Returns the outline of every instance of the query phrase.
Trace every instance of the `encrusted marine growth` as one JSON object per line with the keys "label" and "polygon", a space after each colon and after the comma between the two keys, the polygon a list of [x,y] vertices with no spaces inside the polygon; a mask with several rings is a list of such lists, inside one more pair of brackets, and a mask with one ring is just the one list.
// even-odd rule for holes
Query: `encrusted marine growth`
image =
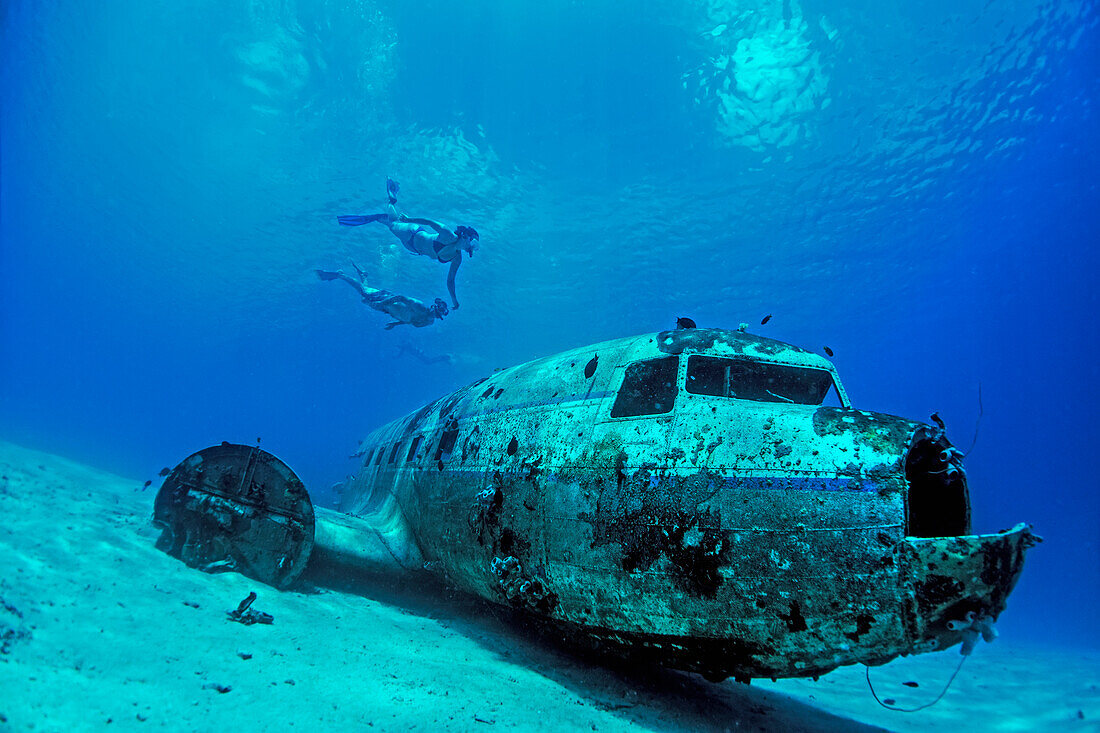
{"label": "encrusted marine growth", "polygon": [[[852,408],[830,362],[809,351],[739,331],[684,329],[599,344],[506,369],[375,431],[362,443],[363,471],[345,507],[352,512],[386,509],[404,521],[424,558],[458,587],[532,614],[570,636],[625,653],[644,651],[664,663],[718,676],[809,676],[852,662],[878,663],[960,637],[947,623],[969,611],[995,618],[1018,574],[1030,535],[1022,528],[994,536],[960,536],[969,531],[969,502],[961,459],[938,427]],[[933,560],[926,542],[948,542],[958,561]],[[831,390],[839,406],[821,404]]]}
{"label": "encrusted marine growth", "polygon": [[577,518],[592,525],[593,547],[614,543],[620,552],[622,569],[627,572],[649,571],[659,559],[667,565],[669,574],[679,588],[690,595],[714,598],[723,580],[719,567],[729,564],[730,532],[721,528],[721,511],[708,505],[721,485],[703,472],[688,476],[662,475],[655,464],[639,467],[629,476],[619,467],[614,482],[598,481],[594,513],[581,512]]}

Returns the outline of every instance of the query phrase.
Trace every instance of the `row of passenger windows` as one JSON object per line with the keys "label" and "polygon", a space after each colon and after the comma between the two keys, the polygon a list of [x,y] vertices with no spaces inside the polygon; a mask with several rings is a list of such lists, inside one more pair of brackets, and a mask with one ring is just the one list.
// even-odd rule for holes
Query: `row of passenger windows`
{"label": "row of passenger windows", "polygon": [[[386,446],[369,449],[364,465],[371,465],[372,459],[375,466],[381,465],[386,454]],[[410,444],[405,459],[405,463],[412,462],[417,456],[417,451],[424,437],[418,434]],[[398,455],[402,443],[398,442],[393,445],[389,452],[389,456],[387,460],[387,464],[396,464]]]}
{"label": "row of passenger windows", "polygon": [[[452,417],[444,423],[434,453],[433,460],[438,462],[448,460],[456,445],[459,430],[457,419]],[[409,445],[404,461],[409,464],[418,458],[418,450],[423,439],[423,435],[416,435]],[[369,450],[364,465],[371,465],[372,454],[374,466],[380,466],[386,453],[386,445]],[[389,451],[388,464],[396,464],[402,441],[397,441]]]}
{"label": "row of passenger windows", "polygon": [[[686,389],[688,393],[763,402],[778,402],[809,405],[821,405],[833,384],[832,375],[824,370],[737,359],[693,355],[688,358]],[[628,366],[611,412],[613,418],[670,413],[676,403],[679,357],[672,356],[634,363]]]}

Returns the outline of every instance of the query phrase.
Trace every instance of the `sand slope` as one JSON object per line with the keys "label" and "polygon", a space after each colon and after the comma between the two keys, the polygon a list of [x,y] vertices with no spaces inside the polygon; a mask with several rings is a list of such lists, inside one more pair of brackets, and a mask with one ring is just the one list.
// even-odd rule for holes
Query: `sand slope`
{"label": "sand slope", "polygon": [[[155,488],[35,451],[0,442],[0,730],[281,730],[340,726],[360,730],[697,730],[802,731],[924,730],[1023,731],[1100,730],[1100,655],[1023,649],[1002,641],[978,650],[941,704],[910,716],[878,708],[867,691],[862,668],[842,669],[819,680],[711,684],[695,676],[663,670],[609,668],[532,639],[515,622],[500,618],[483,604],[438,590],[349,581],[327,588],[322,578],[307,579],[296,592],[279,592],[236,574],[204,575],[157,551],[150,519]],[[895,697],[901,706],[933,698],[958,659],[954,651],[900,661],[872,672],[881,697]],[[227,621],[226,613],[253,589],[260,595],[253,608],[273,614],[274,625],[248,627]],[[900,685],[908,679],[921,682],[917,690]]]}

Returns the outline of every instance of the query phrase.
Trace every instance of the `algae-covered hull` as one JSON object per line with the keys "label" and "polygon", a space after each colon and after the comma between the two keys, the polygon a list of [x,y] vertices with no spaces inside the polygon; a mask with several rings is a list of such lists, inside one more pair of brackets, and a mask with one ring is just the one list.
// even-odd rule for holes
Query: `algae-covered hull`
{"label": "algae-covered hull", "polygon": [[[1020,574],[1024,552],[1036,540],[1025,525],[993,535],[970,535],[969,496],[961,456],[938,427],[852,408],[830,362],[794,346],[738,332],[703,329],[654,334],[599,344],[498,372],[372,432],[360,446],[361,472],[345,487],[340,518],[317,511],[317,553],[376,570],[406,572],[427,569],[457,588],[526,613],[575,640],[617,653],[639,654],[714,678],[813,676],[850,662],[883,663],[895,657],[950,646],[961,639],[969,619],[995,620]],[[235,486],[232,467],[216,484]],[[252,505],[238,524],[250,526]],[[829,391],[839,406],[822,405]]]}
{"label": "algae-covered hull", "polygon": [[[640,654],[666,665],[697,671],[710,678],[814,676],[851,662],[881,664],[899,655],[946,648],[962,638],[948,626],[973,614],[997,618],[1021,571],[1024,552],[1035,540],[1026,525],[993,535],[922,538],[904,537],[877,513],[860,520],[853,516],[868,498],[844,493],[821,496],[781,486],[762,488],[710,471],[677,479],[648,467],[629,473],[616,463],[593,460],[555,472],[550,466],[533,475],[529,467],[513,471],[494,469],[462,490],[463,481],[428,475],[411,493],[404,510],[426,566],[459,588],[530,613],[581,644],[603,646],[616,653]],[[822,519],[846,514],[846,524]],[[396,496],[379,507],[399,506]]]}

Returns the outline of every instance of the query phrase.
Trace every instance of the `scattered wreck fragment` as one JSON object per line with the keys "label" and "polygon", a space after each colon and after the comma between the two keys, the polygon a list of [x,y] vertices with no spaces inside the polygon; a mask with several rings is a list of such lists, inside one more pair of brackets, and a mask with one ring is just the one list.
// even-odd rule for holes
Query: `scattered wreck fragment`
{"label": "scattered wreck fragment", "polygon": [[975,618],[990,626],[1002,611],[1022,569],[1024,552],[1039,539],[1024,525],[990,535],[972,535],[964,456],[947,441],[942,427],[853,409],[832,364],[823,357],[779,341],[723,329],[686,329],[626,338],[577,349],[500,371],[373,431],[357,449],[362,469],[345,487],[340,512],[312,508],[300,482],[284,464],[258,448],[223,444],[191,456],[171,473],[158,495],[155,519],[165,529],[162,546],[196,567],[225,564],[278,587],[289,585],[314,554],[383,573],[428,570],[459,589],[519,610],[574,639],[617,653],[643,654],[665,665],[699,672],[710,679],[815,676],[849,663],[881,664],[901,655],[941,649],[963,641]]}

